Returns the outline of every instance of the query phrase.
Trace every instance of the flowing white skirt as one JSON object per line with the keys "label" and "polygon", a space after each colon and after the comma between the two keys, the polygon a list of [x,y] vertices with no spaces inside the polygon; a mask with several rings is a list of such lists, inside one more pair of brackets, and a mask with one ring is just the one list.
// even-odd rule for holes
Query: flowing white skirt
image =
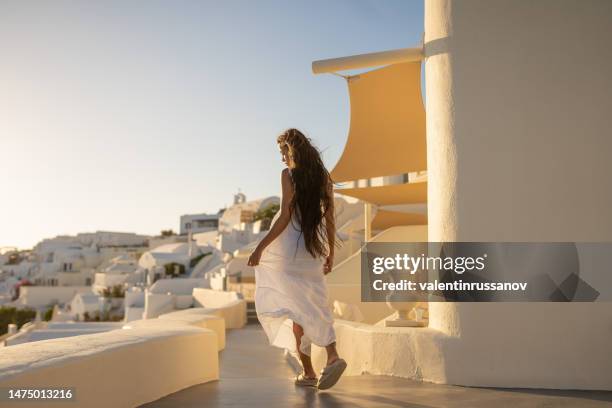
{"label": "flowing white skirt", "polygon": [[[303,327],[304,334],[301,340],[300,351],[310,356],[312,343],[323,347],[335,342],[335,332],[333,326],[333,315],[329,305],[328,294],[323,268],[324,258],[314,258],[306,251],[303,238],[300,234],[298,222],[293,218],[283,232],[263,251],[259,264],[254,267],[256,281],[255,302],[257,315],[271,345],[297,352],[296,343],[292,328],[292,321]],[[274,218],[273,223],[280,214],[280,210]]]}

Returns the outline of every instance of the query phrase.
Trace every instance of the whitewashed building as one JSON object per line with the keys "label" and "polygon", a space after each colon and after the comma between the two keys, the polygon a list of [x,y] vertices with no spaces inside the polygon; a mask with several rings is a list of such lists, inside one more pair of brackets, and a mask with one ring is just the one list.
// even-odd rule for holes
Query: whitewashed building
{"label": "whitewashed building", "polygon": [[74,319],[83,321],[85,313],[88,313],[89,316],[101,311],[101,305],[100,296],[90,292],[89,293],[85,292],[86,293],[77,293],[74,297],[70,303],[70,309]]}
{"label": "whitewashed building", "polygon": [[189,233],[198,233],[203,232],[214,231],[218,230],[219,222],[219,214],[209,214],[204,213],[200,214],[192,214],[182,215],[180,218],[180,234],[185,235]]}

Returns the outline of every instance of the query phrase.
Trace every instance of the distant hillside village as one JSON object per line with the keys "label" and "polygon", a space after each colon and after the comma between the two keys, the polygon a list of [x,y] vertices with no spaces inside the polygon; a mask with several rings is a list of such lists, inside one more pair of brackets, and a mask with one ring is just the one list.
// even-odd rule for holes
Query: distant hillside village
{"label": "distant hillside village", "polygon": [[[4,248],[0,256],[0,338],[5,346],[42,339],[82,334],[83,330],[110,330],[117,324],[143,319],[153,318],[170,311],[194,306],[193,288],[204,288],[238,293],[243,299],[252,300],[254,293],[254,270],[245,263],[252,250],[268,229],[274,216],[280,208],[280,198],[275,196],[250,201],[240,192],[234,196],[233,204],[215,214],[197,214],[181,215],[178,234],[171,230],[161,231],[160,236],[147,236],[134,233],[102,231],[44,239],[31,250]],[[336,198],[338,208],[352,219],[363,214],[362,205],[350,204],[342,198]],[[100,322],[95,327],[70,325],[71,331],[46,330],[51,322],[56,325],[65,322]]]}
{"label": "distant hillside village", "polygon": [[[102,231],[44,239],[31,250],[23,251],[6,247],[0,255],[0,305],[3,309],[26,310],[36,313],[43,319],[66,320],[124,320],[125,314],[140,319],[144,309],[144,289],[153,286],[156,281],[168,278],[184,278],[195,285],[201,284],[203,279],[214,286],[216,277],[236,270],[231,260],[235,251],[257,240],[269,228],[272,218],[279,209],[280,198],[274,196],[247,202],[245,194],[239,193],[234,196],[233,205],[214,214],[193,214],[181,216],[178,235],[171,230],[164,231],[158,236],[149,236],[132,233]],[[252,276],[242,276],[241,270],[233,275],[234,281],[251,280]],[[8,328],[3,318],[0,335],[6,333]]]}

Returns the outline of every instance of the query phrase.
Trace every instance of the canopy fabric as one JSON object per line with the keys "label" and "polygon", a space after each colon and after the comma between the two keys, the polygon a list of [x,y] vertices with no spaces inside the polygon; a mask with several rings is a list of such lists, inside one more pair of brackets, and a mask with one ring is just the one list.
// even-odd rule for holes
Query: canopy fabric
{"label": "canopy fabric", "polygon": [[427,225],[427,214],[409,213],[384,210],[378,210],[372,222],[371,227],[374,230],[384,230],[394,226],[405,225]]}
{"label": "canopy fabric", "polygon": [[417,182],[415,183],[395,184],[382,186],[357,188],[338,189],[334,192],[344,195],[350,196],[372,204],[381,205],[414,204],[427,202],[427,182]]}
{"label": "canopy fabric", "polygon": [[421,62],[409,62],[391,65],[347,78],[350,97],[350,113],[351,117],[348,139],[341,157],[331,173],[333,180],[337,182],[349,181],[381,176],[396,175],[426,169],[426,148],[425,115],[421,94]]}

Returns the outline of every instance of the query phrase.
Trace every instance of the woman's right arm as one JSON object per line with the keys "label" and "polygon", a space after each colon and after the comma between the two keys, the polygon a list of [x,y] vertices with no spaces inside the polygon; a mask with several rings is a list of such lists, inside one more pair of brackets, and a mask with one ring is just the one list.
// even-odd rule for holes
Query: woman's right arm
{"label": "woman's right arm", "polygon": [[291,210],[290,205],[294,192],[288,169],[284,169],[281,174],[282,199],[281,202],[280,215],[271,227],[269,231],[263,239],[259,243],[249,258],[248,263],[249,266],[257,266],[262,253],[265,248],[276,239],[289,223],[291,219]]}

